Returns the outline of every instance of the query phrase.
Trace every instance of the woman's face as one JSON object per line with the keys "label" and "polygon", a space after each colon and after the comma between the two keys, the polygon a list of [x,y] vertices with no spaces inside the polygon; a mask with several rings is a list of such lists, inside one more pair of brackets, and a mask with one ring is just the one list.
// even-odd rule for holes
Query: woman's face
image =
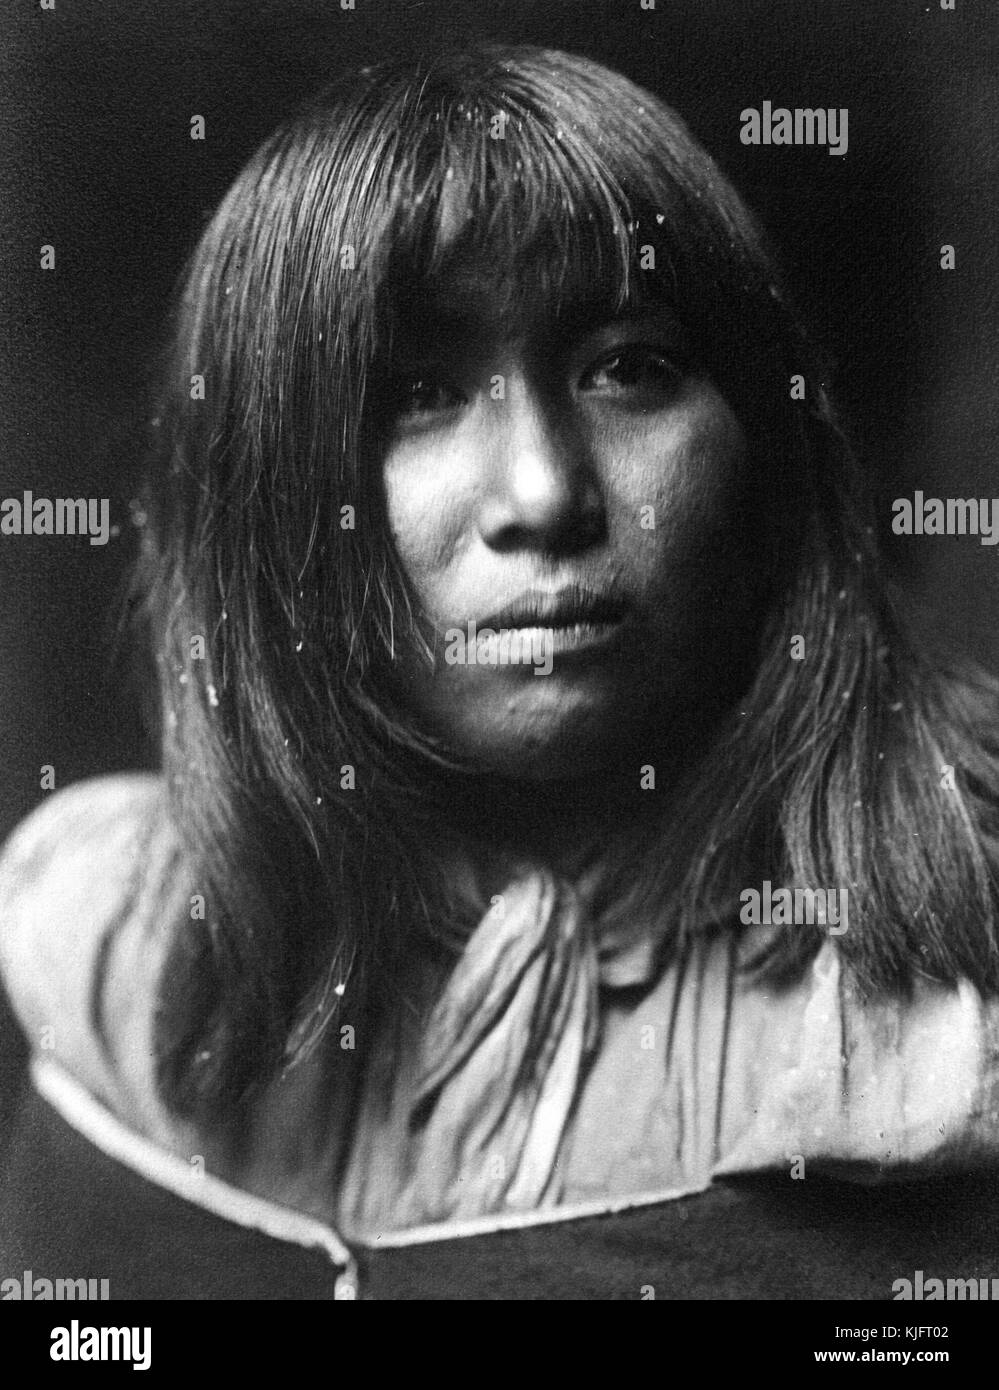
{"label": "woman's face", "polygon": [[632,758],[653,764],[662,751],[681,754],[737,668],[755,629],[760,537],[748,512],[746,440],[739,423],[713,383],[692,361],[683,329],[668,309],[637,306],[609,319],[579,303],[556,318],[526,293],[505,311],[485,275],[461,268],[406,321],[393,353],[393,405],[382,469],[389,524],[402,564],[423,609],[436,659],[407,651],[397,665],[408,706],[455,752],[510,776],[541,779],[587,774]]}

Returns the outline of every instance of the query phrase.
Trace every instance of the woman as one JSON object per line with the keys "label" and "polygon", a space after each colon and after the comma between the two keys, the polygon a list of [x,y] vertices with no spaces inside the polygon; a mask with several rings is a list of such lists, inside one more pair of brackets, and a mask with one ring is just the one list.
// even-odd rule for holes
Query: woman
{"label": "woman", "polygon": [[[424,1228],[572,1213],[704,1191],[719,1177],[763,1171],[909,1174],[991,1160],[997,1143],[996,773],[992,684],[933,670],[902,631],[878,564],[876,522],[805,342],[748,213],[676,116],[649,94],[584,58],[525,48],[481,48],[435,62],[369,69],[325,91],[267,142],[236,181],[193,254],[164,367],[141,577],[161,693],[164,776],[99,780],[59,794],[10,842],[2,875],[5,979],[28,1033],[50,1053],[35,1075],[53,1103],[96,1097],[128,1132],[238,1188],[370,1243]],[[764,922],[745,906],[783,889],[829,894],[830,914]]]}

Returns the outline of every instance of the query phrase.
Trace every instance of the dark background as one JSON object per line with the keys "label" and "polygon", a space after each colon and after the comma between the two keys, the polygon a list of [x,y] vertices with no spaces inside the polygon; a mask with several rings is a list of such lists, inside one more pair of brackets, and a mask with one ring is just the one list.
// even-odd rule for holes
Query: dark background
{"label": "dark background", "polygon": [[[155,763],[113,637],[125,575],[136,550],[127,504],[137,484],[148,365],[165,304],[186,252],[242,162],[305,93],[345,67],[439,48],[462,35],[541,43],[584,52],[621,69],[674,104],[763,218],[783,259],[795,297],[837,364],[834,387],[883,505],[919,486],[930,495],[984,497],[999,493],[995,468],[999,17],[993,0],[959,0],[953,13],[931,0],[664,0],[648,13],[635,0],[357,0],[353,12],[330,0],[61,0],[51,13],[32,0],[8,0],[3,18],[0,254],[2,258],[0,496],[109,496],[120,535],[102,548],[74,538],[0,537],[0,840],[42,796],[39,767],[53,763],[59,787],[86,775]],[[999,550],[962,537],[897,541],[892,549],[923,624],[998,668]],[[741,109],[773,105],[849,108],[849,154],[838,159],[821,147],[743,147],[739,139]],[[0,1014],[0,1131],[24,1051],[10,1021]],[[39,247],[56,246],[57,270],[39,270]],[[956,246],[957,270],[938,268],[942,243]],[[206,118],[206,141],[188,138],[193,114]]]}

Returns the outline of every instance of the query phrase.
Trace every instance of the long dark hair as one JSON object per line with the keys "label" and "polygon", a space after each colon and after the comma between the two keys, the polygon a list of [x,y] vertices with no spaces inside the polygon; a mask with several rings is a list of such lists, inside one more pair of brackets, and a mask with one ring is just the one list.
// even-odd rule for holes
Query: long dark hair
{"label": "long dark hair", "polygon": [[[656,909],[673,947],[740,887],[771,881],[851,890],[851,927],[837,944],[868,989],[907,989],[917,974],[996,987],[996,807],[999,803],[992,684],[945,674],[918,654],[895,615],[858,472],[825,397],[822,367],[791,314],[757,226],[680,120],[656,98],[589,60],[557,52],[489,46],[423,64],[394,64],[361,72],[323,91],[267,141],[237,179],[194,251],[177,303],[158,405],[140,580],[160,677],[163,755],[172,815],[206,919],[179,923],[158,1026],[160,1087],[178,1112],[220,1119],[317,1042],[337,1016],[356,1021],[399,995],[414,942],[458,950],[466,924],[424,835],[455,768],[399,707],[390,673],[400,642],[420,642],[419,617],[387,534],[375,457],[395,309],[458,253],[481,258],[509,282],[556,299],[598,290],[619,304],[636,284],[670,302],[694,338],[701,361],[744,424],[768,530],[760,554],[776,578],[755,673],[718,729],[670,830],[612,852],[602,894],[608,913]],[[787,933],[758,964],[775,979],[797,973],[822,942],[821,929]]]}

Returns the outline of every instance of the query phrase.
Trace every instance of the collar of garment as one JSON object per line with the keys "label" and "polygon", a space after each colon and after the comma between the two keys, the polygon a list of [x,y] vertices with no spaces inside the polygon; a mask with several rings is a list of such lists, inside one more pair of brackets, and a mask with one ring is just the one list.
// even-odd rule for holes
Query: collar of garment
{"label": "collar of garment", "polygon": [[697,1188],[716,1175],[804,1163],[875,1170],[974,1161],[999,1150],[999,1014],[966,983],[955,989],[927,985],[911,1000],[864,1004],[847,980],[834,945],[828,940],[797,987],[781,990],[757,984],[741,970],[749,933],[705,931],[662,970],[657,964],[658,935],[650,932],[602,941],[579,892],[544,870],[516,877],[494,900],[429,1009],[427,1019],[405,1044],[382,1048],[367,1078],[339,1200],[338,1218],[345,1230],[362,1233],[465,1219],[492,1212],[537,1210],[598,1192],[611,1199],[641,1188]]}

